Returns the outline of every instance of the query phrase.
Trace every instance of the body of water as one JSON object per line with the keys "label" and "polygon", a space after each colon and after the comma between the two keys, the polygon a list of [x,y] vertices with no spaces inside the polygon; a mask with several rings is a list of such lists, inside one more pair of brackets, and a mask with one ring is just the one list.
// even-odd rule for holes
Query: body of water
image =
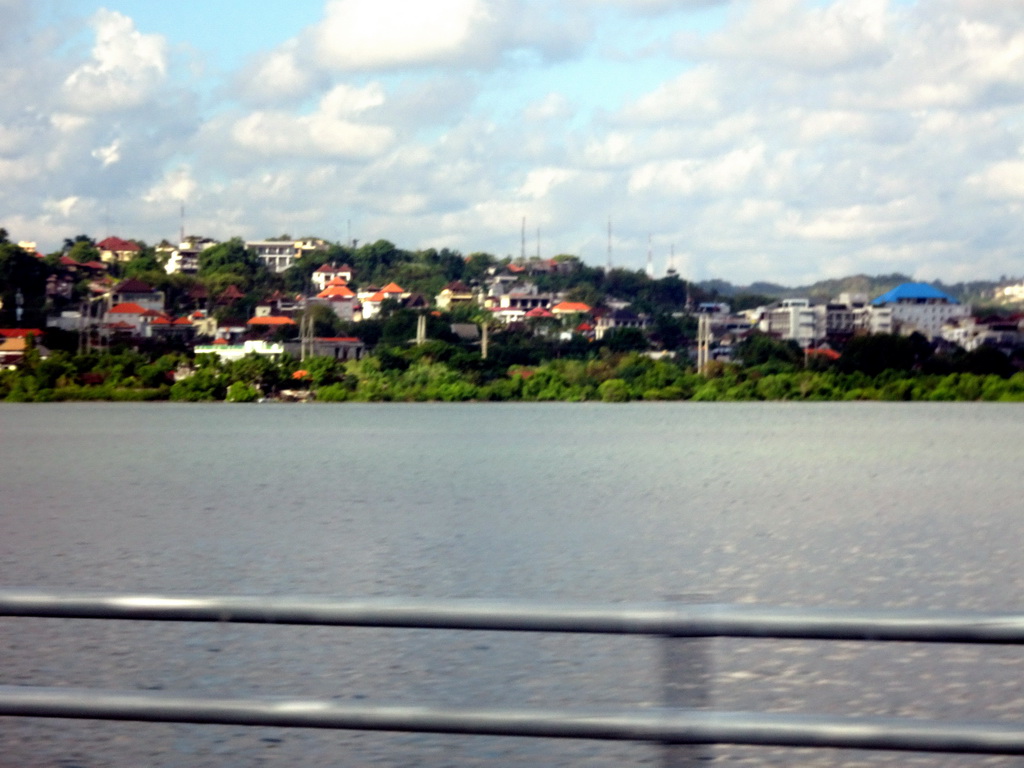
{"label": "body of water", "polygon": [[[991,404],[551,404],[260,405],[112,404],[0,405],[0,585],[132,592],[583,600],[607,603],[672,599],[812,606],[1019,611],[1024,414],[1019,406]],[[295,695],[352,701],[499,706],[659,706],[674,674],[665,639],[265,626],[0,619],[0,684],[163,690],[209,695]],[[704,667],[696,705],[718,709],[1022,721],[1024,701],[1021,652],[1013,648],[719,640],[689,646]],[[654,745],[0,718],[0,766],[281,766],[666,765],[665,751]],[[724,765],[1017,765],[1009,758],[715,747],[697,756]]]}

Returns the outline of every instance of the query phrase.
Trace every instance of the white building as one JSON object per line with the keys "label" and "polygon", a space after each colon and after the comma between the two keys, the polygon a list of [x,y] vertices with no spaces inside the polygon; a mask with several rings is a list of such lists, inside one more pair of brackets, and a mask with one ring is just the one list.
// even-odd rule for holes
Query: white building
{"label": "white building", "polygon": [[943,326],[948,322],[970,317],[970,307],[962,304],[933,286],[923,283],[905,283],[871,301],[872,311],[888,309],[891,313],[891,327],[889,331],[872,329],[873,333],[892,332],[909,335],[917,331],[930,340],[941,338]]}
{"label": "white building", "polygon": [[795,340],[803,349],[812,346],[817,339],[817,330],[816,314],[808,299],[802,298],[784,299],[780,306],[767,308],[763,311],[759,324],[759,330],[789,340]]}

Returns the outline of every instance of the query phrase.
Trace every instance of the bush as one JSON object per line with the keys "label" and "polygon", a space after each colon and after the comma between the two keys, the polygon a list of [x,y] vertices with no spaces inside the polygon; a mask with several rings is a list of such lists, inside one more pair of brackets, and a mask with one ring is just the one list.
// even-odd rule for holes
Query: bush
{"label": "bush", "polygon": [[600,384],[597,391],[600,398],[603,402],[626,402],[630,400],[630,394],[629,387],[623,379],[614,378],[607,380]]}
{"label": "bush", "polygon": [[318,388],[315,392],[315,399],[319,402],[343,402],[349,400],[352,394],[348,387],[342,384],[331,384]]}
{"label": "bush", "polygon": [[259,398],[259,391],[253,386],[240,381],[236,381],[227,388],[225,402],[244,403],[256,402]]}

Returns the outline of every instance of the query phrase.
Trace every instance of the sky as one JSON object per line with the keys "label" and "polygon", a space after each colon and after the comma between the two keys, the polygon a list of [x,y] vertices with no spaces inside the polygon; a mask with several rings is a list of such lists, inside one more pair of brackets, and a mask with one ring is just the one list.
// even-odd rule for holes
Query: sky
{"label": "sky", "polygon": [[574,254],[593,266],[675,268],[686,279],[801,284],[847,275],[901,272],[920,280],[960,281],[1024,276],[1024,2],[1009,0],[294,0],[178,0],[0,0],[0,227],[50,253],[78,234],[176,242],[181,232],[220,239],[315,236],[338,242],[388,240],[405,249],[441,248],[506,256]]}

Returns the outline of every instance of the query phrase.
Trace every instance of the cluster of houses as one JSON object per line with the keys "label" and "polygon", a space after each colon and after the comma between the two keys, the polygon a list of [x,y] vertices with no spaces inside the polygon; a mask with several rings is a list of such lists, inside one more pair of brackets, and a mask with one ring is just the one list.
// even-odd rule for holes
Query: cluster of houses
{"label": "cluster of houses", "polygon": [[979,318],[972,316],[972,308],[928,283],[904,283],[872,300],[867,295],[845,293],[827,303],[813,304],[806,298],[785,299],[776,304],[732,314],[727,304],[703,304],[698,309],[707,318],[702,325],[708,329],[711,342],[711,358],[730,359],[734,345],[754,330],[785,340],[795,340],[803,350],[839,348],[854,336],[866,334],[920,334],[933,343],[955,345],[969,351],[985,346],[996,347],[1007,354],[1024,345],[1024,316]]}
{"label": "cluster of houses", "polygon": [[[312,273],[309,295],[287,295],[277,291],[263,299],[251,316],[231,319],[231,307],[245,295],[232,285],[213,297],[198,283],[181,303],[186,313],[172,317],[163,293],[135,278],[114,282],[107,273],[109,264],[130,262],[141,250],[134,242],[112,237],[99,242],[100,260],[83,264],[65,256],[47,284],[50,297],[70,299],[74,285],[84,279],[90,284],[90,297],[79,306],[50,319],[49,326],[79,333],[84,347],[143,339],[176,340],[231,360],[253,352],[263,354],[326,355],[343,360],[360,358],[366,351],[357,337],[318,338],[301,324],[306,307],[327,306],[341,321],[358,322],[378,316],[386,302],[426,312],[473,306],[476,323],[459,326],[459,335],[476,341],[480,325],[528,328],[539,334],[586,337],[597,341],[613,330],[624,328],[646,329],[650,318],[633,311],[628,303],[607,296],[600,308],[569,300],[561,293],[541,291],[533,278],[538,274],[577,268],[572,262],[537,259],[493,269],[480,284],[449,283],[434,298],[411,292],[396,283],[355,288],[353,267],[326,262]],[[795,297],[742,312],[733,312],[726,303],[709,303],[679,309],[700,316],[698,345],[712,359],[731,359],[734,346],[754,331],[797,342],[801,348],[823,350],[839,347],[858,333],[920,333],[931,341],[944,341],[970,350],[986,344],[1008,352],[1024,343],[1024,319],[975,319],[969,307],[927,283],[907,283],[871,300],[867,295],[845,294],[823,304]],[[250,241],[245,246],[276,273],[290,269],[298,259],[329,251],[329,244],[321,239]],[[157,247],[168,273],[196,273],[200,254],[218,242],[192,236],[173,246],[165,243]],[[24,335],[0,338],[0,364],[17,358],[25,343]],[[293,333],[275,334],[275,330],[295,327]],[[273,338],[298,337],[292,341],[269,341]]]}

